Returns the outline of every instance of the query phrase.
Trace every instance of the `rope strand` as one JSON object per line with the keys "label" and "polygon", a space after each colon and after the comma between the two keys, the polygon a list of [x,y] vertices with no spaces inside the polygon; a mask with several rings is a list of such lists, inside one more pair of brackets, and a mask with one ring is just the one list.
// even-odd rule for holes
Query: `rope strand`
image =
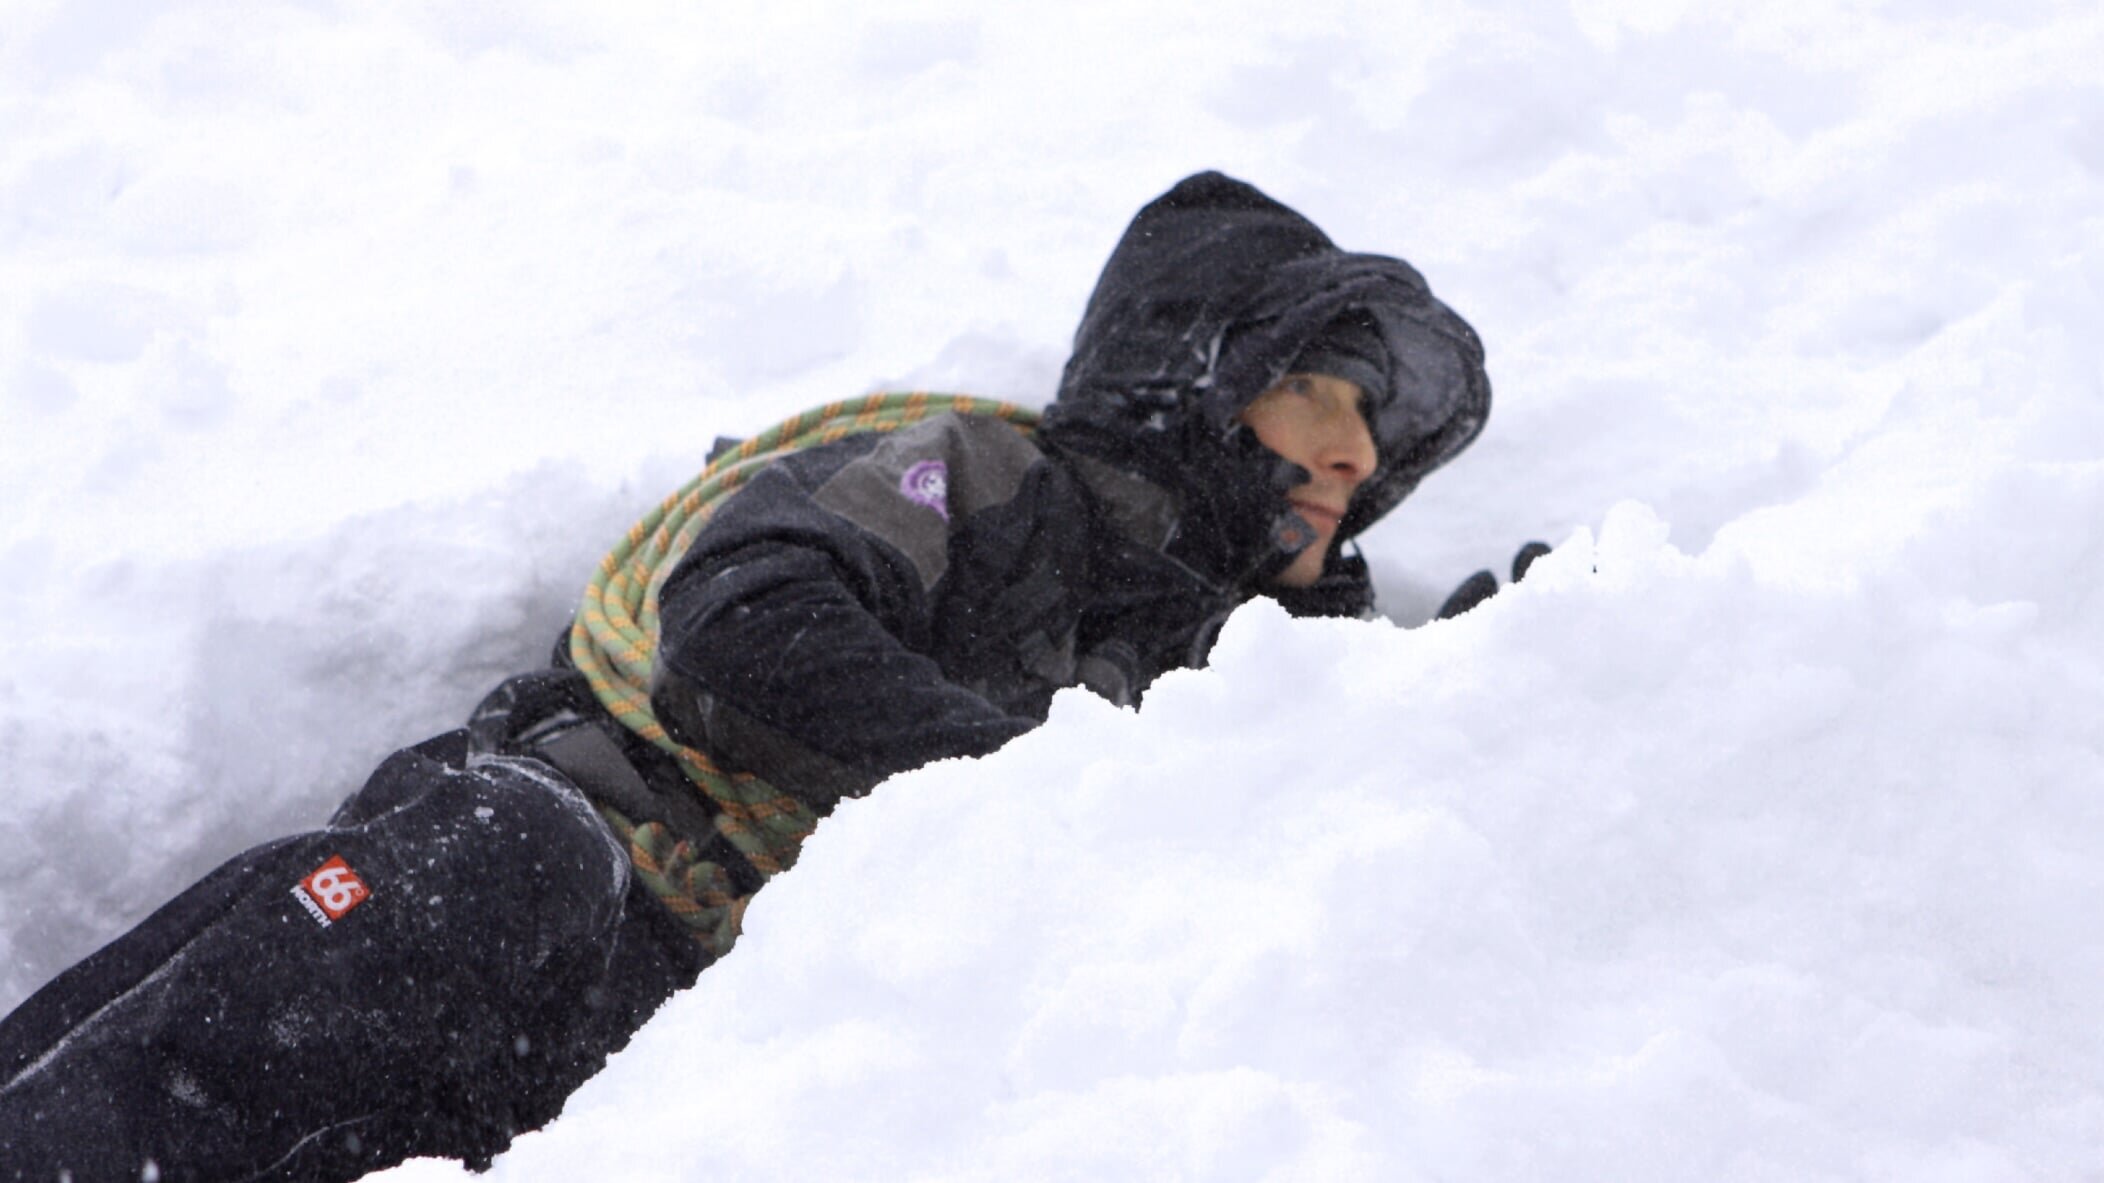
{"label": "rope strand", "polygon": [[[702,472],[639,521],[603,560],[584,594],[569,637],[570,658],[614,717],[638,736],[672,755],[694,786],[714,804],[716,832],[766,878],[789,868],[818,819],[805,804],[752,775],[725,772],[704,753],[670,737],[650,706],[649,693],[659,633],[658,598],[663,582],[723,500],[758,472],[784,455],[865,432],[889,432],[944,412],[997,417],[1027,433],[1035,429],[1038,413],[1014,404],[966,396],[915,391],[875,393],[792,415],[710,462]],[[604,806],[601,811],[628,847],[639,876],[714,957],[723,955],[735,941],[749,896],[739,896],[726,868],[696,855],[693,844],[656,821],[640,825]]]}

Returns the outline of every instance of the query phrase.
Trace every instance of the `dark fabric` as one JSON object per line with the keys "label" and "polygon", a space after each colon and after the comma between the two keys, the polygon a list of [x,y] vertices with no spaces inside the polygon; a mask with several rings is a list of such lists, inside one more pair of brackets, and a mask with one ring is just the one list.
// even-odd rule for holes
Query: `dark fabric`
{"label": "dark fabric", "polygon": [[1251,590],[1290,563],[1300,532],[1279,528],[1278,518],[1291,513],[1283,493],[1306,475],[1261,447],[1234,420],[1239,411],[1286,372],[1310,341],[1347,310],[1360,309],[1381,337],[1385,386],[1369,390],[1369,417],[1379,454],[1378,471],[1360,488],[1336,537],[1349,540],[1400,502],[1423,476],[1460,452],[1481,431],[1491,398],[1480,342],[1470,327],[1435,297],[1415,269],[1392,257],[1343,251],[1308,220],[1243,182],[1210,171],[1185,179],[1137,214],[1108,261],[1085,311],[1056,401],[1045,417],[1042,434],[1052,445],[1090,454],[1146,476],[1180,501],[1180,527],[1170,551],[1213,580]]}
{"label": "dark fabric", "polygon": [[[347,1180],[415,1155],[446,1155],[483,1163],[521,1131],[541,1126],[658,1005],[702,969],[701,954],[657,903],[631,883],[627,857],[582,797],[537,761],[496,758],[464,767],[464,732],[392,756],[323,829],[260,846],[230,861],[108,947],[60,976],[0,1023],[0,1179],[131,1180],[150,1157],[164,1180]],[[331,857],[342,857],[371,894],[325,928],[293,896],[300,881]]]}
{"label": "dark fabric", "polygon": [[[1198,661],[1219,619],[1238,601],[1110,527],[1111,509],[1069,466],[1041,452],[1004,423],[942,415],[879,440],[862,436],[794,455],[763,472],[718,509],[660,590],[660,639],[653,704],[672,732],[730,767],[756,773],[822,812],[891,775],[943,757],[989,753],[1042,721],[1056,690],[1086,682],[1130,702],[1158,672]],[[905,476],[941,464],[950,494],[938,509]],[[858,490],[852,509],[827,506],[828,491],[846,485]]]}
{"label": "dark fabric", "polygon": [[1334,319],[1313,338],[1290,364],[1288,372],[1332,375],[1355,383],[1375,398],[1390,385],[1387,351],[1377,324],[1370,314],[1361,309],[1349,309]]}
{"label": "dark fabric", "polygon": [[723,867],[740,895],[757,891],[766,878],[714,828],[715,808],[668,754],[621,725],[598,700],[585,676],[567,663],[567,644],[556,647],[557,666],[508,678],[480,702],[463,733],[470,756],[524,754],[552,765],[596,805],[612,807],[633,824],[664,823],[693,844],[696,858]]}
{"label": "dark fabric", "polygon": [[1356,554],[1334,556],[1316,583],[1304,588],[1278,587],[1268,592],[1292,615],[1298,617],[1331,617],[1364,618],[1373,613],[1374,603],[1370,579],[1364,558]]}

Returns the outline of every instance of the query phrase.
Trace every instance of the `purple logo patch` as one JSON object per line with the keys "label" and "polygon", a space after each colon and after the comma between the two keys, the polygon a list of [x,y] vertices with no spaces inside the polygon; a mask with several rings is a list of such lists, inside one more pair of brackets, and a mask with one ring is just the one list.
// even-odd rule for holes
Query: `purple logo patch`
{"label": "purple logo patch", "polygon": [[924,460],[913,465],[904,474],[900,482],[900,491],[908,499],[933,510],[947,521],[947,467],[941,460]]}

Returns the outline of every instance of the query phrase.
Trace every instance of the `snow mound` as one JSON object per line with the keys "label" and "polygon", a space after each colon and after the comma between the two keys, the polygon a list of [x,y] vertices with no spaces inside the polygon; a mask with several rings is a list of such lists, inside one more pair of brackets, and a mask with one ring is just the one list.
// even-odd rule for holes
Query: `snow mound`
{"label": "snow mound", "polygon": [[[2036,1178],[2086,1162],[2104,1135],[2104,1043],[2088,1013],[2104,974],[2086,912],[2104,886],[2104,813],[2096,803],[2099,608],[2090,597],[1980,600],[1971,573],[1994,553],[1993,530],[1944,530],[1837,587],[1722,546],[1686,556],[1647,506],[1625,502],[1475,613],[1420,629],[1291,619],[1264,601],[1236,614],[1208,670],[1165,676],[1136,713],[1070,691],[1045,728],[980,761],[950,761],[892,781],[824,823],[797,868],[760,895],[739,948],[665,1009],[548,1130],[520,1138],[493,1179],[1528,1178]],[[2011,465],[1993,483],[2002,497],[2104,512],[2104,465]],[[2085,556],[2071,548],[2024,575],[2041,587],[2079,588]],[[418,1162],[376,1179],[465,1178],[452,1167]]]}

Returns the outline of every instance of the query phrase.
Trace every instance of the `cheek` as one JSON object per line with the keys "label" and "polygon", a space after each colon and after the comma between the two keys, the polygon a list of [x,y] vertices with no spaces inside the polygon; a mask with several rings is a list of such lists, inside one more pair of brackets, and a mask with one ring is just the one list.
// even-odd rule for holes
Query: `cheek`
{"label": "cheek", "polygon": [[1268,449],[1290,460],[1301,461],[1301,442],[1307,433],[1306,425],[1297,422],[1293,415],[1275,408],[1267,408],[1260,411],[1253,407],[1251,412],[1245,412],[1242,421]]}

